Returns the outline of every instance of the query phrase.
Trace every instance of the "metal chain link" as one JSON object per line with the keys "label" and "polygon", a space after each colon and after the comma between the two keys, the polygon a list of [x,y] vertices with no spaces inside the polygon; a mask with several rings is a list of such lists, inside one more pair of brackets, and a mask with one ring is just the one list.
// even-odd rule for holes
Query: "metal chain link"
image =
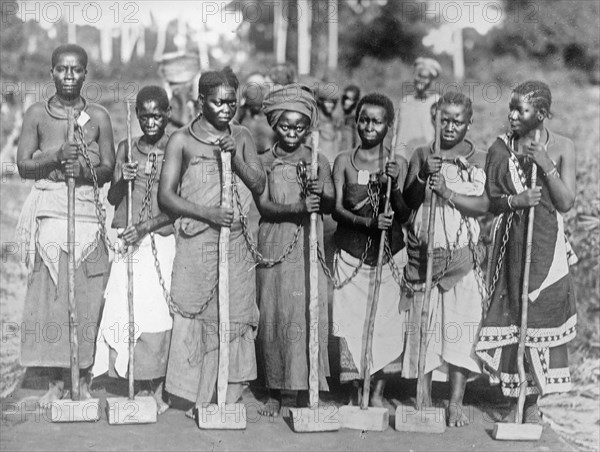
{"label": "metal chain link", "polygon": [[481,296],[482,310],[484,316],[489,305],[489,295],[487,289],[484,275],[482,270],[478,252],[473,236],[474,236],[474,232],[471,228],[471,223],[466,219],[468,241],[468,245],[473,258],[473,266],[480,296]]}
{"label": "metal chain link", "polygon": [[394,279],[400,288],[402,287],[402,275],[394,259],[391,249],[389,234],[386,235],[385,250],[386,255],[388,258],[388,264],[392,273]]}
{"label": "metal chain link", "polygon": [[213,286],[207,298],[196,312],[188,312],[181,309],[175,302],[170,292],[167,288],[162,273],[158,257],[158,253],[154,238],[154,233],[150,233],[151,245],[155,268],[163,291],[163,295],[171,313],[173,314],[177,314],[185,318],[193,319],[200,315],[205,311],[209,304],[214,298],[218,288],[218,276],[216,282]]}
{"label": "metal chain link", "polygon": [[[209,304],[214,299],[218,286],[218,277],[207,298],[198,311],[194,312],[188,312],[181,309],[175,302],[167,286],[162,273],[156,245],[153,232],[149,233],[155,269],[162,289],[164,298],[167,303],[169,310],[172,314],[177,314],[185,318],[194,319],[205,311]],[[144,213],[147,219],[153,218],[152,207],[152,192],[158,170],[158,165],[156,157],[152,163],[151,172],[146,183],[146,189],[141,209],[138,218],[138,223],[144,220]]]}
{"label": "metal chain link", "polygon": [[[368,252],[372,245],[372,237],[369,235],[366,242],[365,247],[362,253],[357,266],[353,268],[352,273],[341,282],[334,273],[328,267],[324,256],[324,252],[319,245],[317,248],[317,256],[320,263],[327,278],[332,281],[334,289],[338,290],[342,288],[354,279],[364,264],[368,254]],[[376,173],[374,178],[369,180],[367,187],[367,194],[369,202],[372,208],[372,217],[377,219],[381,195],[381,189],[382,185],[378,184],[377,192],[373,191],[373,186],[378,179],[378,173]],[[334,258],[333,268],[337,268],[338,261],[340,254],[340,250],[336,250]]]}
{"label": "metal chain link", "polygon": [[[302,223],[297,226],[291,242],[286,245],[282,253],[278,258],[272,259],[265,258],[259,250],[256,242],[251,234],[248,222],[248,217],[243,212],[243,207],[240,194],[237,188],[238,181],[237,176],[234,175],[233,191],[236,203],[239,213],[240,222],[242,227],[242,232],[246,242],[247,247],[256,263],[255,266],[267,268],[271,268],[285,261],[289,255],[293,252],[296,247],[303,229]],[[301,168],[303,162],[299,162],[297,166],[297,175],[296,179],[301,189],[301,194],[304,199],[308,194],[307,182],[305,166],[303,171]]]}
{"label": "metal chain link", "polygon": [[514,217],[514,211],[511,211],[508,216],[506,223],[505,229],[503,234],[501,246],[499,253],[498,260],[495,269],[494,275],[490,284],[488,292],[489,299],[488,304],[486,307],[486,312],[489,307],[489,303],[495,291],[496,285],[498,281],[506,250],[506,246],[508,242],[513,219]]}
{"label": "metal chain link", "polygon": [[[447,250],[448,250],[442,270],[432,281],[432,287],[437,286],[449,269],[452,260],[455,252],[458,247],[458,243],[461,235],[462,235],[462,229],[465,222],[465,217],[461,215],[458,228],[456,233],[456,237],[454,242],[451,246],[446,233],[446,223],[445,219],[441,222],[444,226],[445,237]],[[412,292],[417,292],[412,283],[411,283],[405,278],[403,278],[403,284],[405,284],[407,289]],[[443,209],[441,213],[445,216]]]}
{"label": "metal chain link", "polygon": [[75,136],[80,153],[83,157],[90,172],[92,179],[94,200],[98,222],[98,226],[100,238],[105,244],[108,249],[115,251],[118,249],[116,245],[112,243],[108,237],[106,229],[106,216],[102,202],[100,200],[100,196],[98,180],[96,171],[91,161],[89,154],[87,145],[85,141],[83,128],[75,121]]}
{"label": "metal chain link", "polygon": [[154,184],[158,170],[157,158],[156,154],[151,152],[149,155],[154,155],[154,159],[151,163],[151,169],[150,174],[146,183],[146,189],[138,217],[138,224],[144,219],[144,214],[147,213],[147,217],[148,219],[152,218],[152,207],[151,203],[152,197],[152,192]]}

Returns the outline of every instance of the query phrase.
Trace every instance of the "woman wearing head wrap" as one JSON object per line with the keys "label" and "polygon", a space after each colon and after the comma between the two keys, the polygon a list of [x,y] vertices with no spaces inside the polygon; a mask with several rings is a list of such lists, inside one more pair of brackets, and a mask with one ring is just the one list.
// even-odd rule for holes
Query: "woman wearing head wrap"
{"label": "woman wearing head wrap", "polygon": [[403,87],[403,95],[399,108],[399,124],[397,145],[394,151],[410,161],[412,154],[416,148],[427,144],[433,140],[435,131],[431,118],[431,106],[439,100],[438,94],[430,89],[432,82],[441,74],[441,66],[435,59],[419,57],[414,62],[414,80],[412,86],[408,84]]}
{"label": "woman wearing head wrap", "polygon": [[[276,141],[269,151],[260,156],[267,175],[267,185],[264,192],[254,198],[261,216],[258,241],[258,249],[267,260],[274,260],[286,256],[281,262],[271,267],[257,268],[257,283],[260,318],[258,338],[265,376],[265,382],[269,390],[269,400],[259,412],[266,416],[278,416],[281,405],[281,390],[297,390],[297,406],[306,406],[308,401],[308,328],[306,316],[310,293],[308,282],[309,255],[307,250],[311,212],[327,213],[333,204],[333,186],[328,160],[319,154],[318,180],[310,181],[302,175],[309,174],[312,149],[304,143],[310,131],[315,128],[318,120],[318,108],[311,92],[306,86],[291,84],[277,89],[265,97],[263,108],[268,120],[276,135]],[[319,356],[319,385],[321,390],[328,390],[326,378],[330,373],[327,352],[328,330],[327,307],[327,282],[322,270],[319,277],[320,315],[318,328],[320,345]],[[319,242],[322,248],[322,221],[318,221]]]}

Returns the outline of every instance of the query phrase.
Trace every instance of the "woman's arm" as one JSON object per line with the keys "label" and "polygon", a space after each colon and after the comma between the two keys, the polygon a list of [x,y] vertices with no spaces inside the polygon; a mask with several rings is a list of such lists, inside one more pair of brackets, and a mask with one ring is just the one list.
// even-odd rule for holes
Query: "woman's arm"
{"label": "woman's arm", "polygon": [[407,206],[413,210],[417,210],[421,205],[425,198],[425,190],[428,176],[437,172],[441,169],[441,157],[432,155],[428,156],[426,160],[422,157],[422,148],[417,148],[412,157],[409,165],[404,187],[404,200]]}
{"label": "woman's arm", "polygon": [[[250,134],[246,129],[242,129],[241,133],[236,136],[235,140],[241,140],[241,145],[242,152],[235,152],[232,158],[232,170],[239,176],[250,191],[257,194],[261,194],[264,190],[266,185],[266,175],[258,156],[254,142]],[[233,137],[223,137],[222,142],[226,140]],[[234,146],[236,149],[240,147],[234,141]]]}
{"label": "woman's arm", "polygon": [[318,178],[316,182],[309,182],[309,190],[313,193],[319,195],[320,199],[320,208],[319,213],[328,214],[332,213],[335,205],[335,191],[330,164],[326,157],[321,154],[318,157]]}
{"label": "woman's arm", "polygon": [[[104,108],[96,106],[94,110],[94,116],[98,123],[98,136],[97,141],[99,148],[99,152],[100,160],[99,165],[94,168],[96,173],[97,181],[100,186],[112,179],[115,163],[115,155],[112,125],[108,113]],[[82,173],[82,179],[89,183],[93,180],[89,169],[86,164]]]}
{"label": "woman's arm", "polygon": [[159,185],[158,194],[158,202],[161,209],[167,213],[175,217],[186,217],[213,224],[215,226],[230,226],[233,220],[233,209],[229,208],[215,207],[195,204],[179,196],[178,191],[182,170],[185,139],[184,132],[177,132],[170,137],[165,152],[165,159],[162,168]]}
{"label": "woman's arm", "polygon": [[67,156],[71,154],[76,155],[77,149],[74,144],[65,143],[54,151],[44,152],[33,157],[34,153],[39,149],[38,130],[38,118],[46,112],[40,109],[45,108],[40,104],[35,104],[26,111],[24,118],[17,151],[17,163],[19,174],[23,179],[40,179],[45,177],[51,172],[56,169],[62,169],[61,161],[66,160]]}
{"label": "woman's arm", "polygon": [[122,235],[123,240],[125,241],[126,245],[131,245],[136,243],[148,234],[170,224],[172,224],[174,219],[169,217],[166,213],[162,213],[150,219],[140,222],[125,229]]}
{"label": "woman's arm", "polygon": [[333,179],[335,190],[335,206],[332,215],[334,220],[340,223],[345,223],[357,229],[371,229],[376,222],[373,218],[357,215],[344,208],[343,203],[343,197],[346,180],[345,174],[347,165],[349,164],[348,153],[344,153],[337,156],[334,163],[333,174]]}
{"label": "woman's arm", "polygon": [[114,206],[118,205],[126,194],[126,185],[123,180],[122,174],[123,170],[123,165],[125,162],[125,151],[126,141],[121,141],[118,146],[115,161],[115,167],[113,172],[113,176],[109,190],[107,195],[107,199],[110,204]]}
{"label": "woman's arm", "polygon": [[556,167],[548,155],[545,145],[538,143],[532,143],[528,146],[527,153],[535,161],[539,168],[538,177],[542,177],[546,180],[550,193],[553,204],[559,212],[564,213],[569,211],[573,206],[575,201],[576,185],[576,163],[574,146],[571,140],[564,140],[564,147],[562,150],[559,162],[559,168]]}
{"label": "woman's arm", "polygon": [[390,204],[394,212],[397,216],[397,220],[401,223],[405,222],[410,218],[411,210],[406,203],[402,192],[408,172],[408,162],[402,156],[398,156],[395,160],[398,168],[398,174],[392,186]]}
{"label": "woman's arm", "polygon": [[266,221],[274,223],[287,222],[298,222],[302,221],[302,217],[307,213],[307,211],[302,200],[295,203],[283,204],[273,202],[270,198],[270,188],[267,183],[261,195],[254,195],[254,199],[262,219]]}

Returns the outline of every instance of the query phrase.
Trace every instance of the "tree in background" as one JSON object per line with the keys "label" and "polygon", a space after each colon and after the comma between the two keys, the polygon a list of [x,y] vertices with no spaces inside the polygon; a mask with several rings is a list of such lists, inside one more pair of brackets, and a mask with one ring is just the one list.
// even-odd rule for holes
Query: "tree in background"
{"label": "tree in background", "polygon": [[600,36],[598,32],[598,18],[600,14],[600,3],[596,1],[582,1],[550,0],[542,2],[535,2],[527,0],[504,1],[505,21],[501,28],[490,32],[487,44],[494,55],[510,54],[518,58],[534,58],[541,62],[561,62],[568,68],[583,70],[589,74],[592,82],[600,83],[598,48],[600,44]]}

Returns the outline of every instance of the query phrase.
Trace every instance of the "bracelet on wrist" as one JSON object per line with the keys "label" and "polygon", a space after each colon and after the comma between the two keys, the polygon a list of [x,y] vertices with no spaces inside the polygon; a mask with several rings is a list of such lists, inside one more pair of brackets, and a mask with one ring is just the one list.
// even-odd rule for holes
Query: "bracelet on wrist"
{"label": "bracelet on wrist", "polygon": [[417,174],[417,178],[418,182],[419,182],[424,185],[426,184],[426,181],[421,178],[420,172],[418,173]]}
{"label": "bracelet on wrist", "polygon": [[456,206],[452,200],[452,199],[456,193],[457,192],[453,192],[455,191],[450,190],[451,194],[450,195],[446,201],[449,205],[450,204],[452,208],[456,209]]}
{"label": "bracelet on wrist", "polygon": [[552,170],[548,172],[544,172],[543,174],[545,178],[554,177],[555,177],[559,178],[560,176],[556,167],[554,165],[552,169]]}
{"label": "bracelet on wrist", "polygon": [[514,197],[514,195],[509,195],[507,199],[507,202],[508,206],[511,210],[515,210],[515,208],[512,204],[512,201]]}

